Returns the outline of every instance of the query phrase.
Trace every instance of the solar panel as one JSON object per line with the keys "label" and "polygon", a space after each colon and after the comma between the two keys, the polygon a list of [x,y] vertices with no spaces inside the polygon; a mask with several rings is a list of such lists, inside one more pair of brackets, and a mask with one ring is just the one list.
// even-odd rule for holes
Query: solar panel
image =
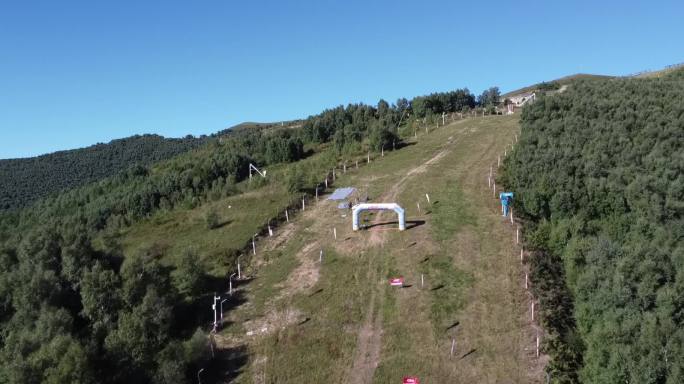
{"label": "solar panel", "polygon": [[356,189],[352,187],[347,187],[343,188],[339,188],[334,191],[327,199],[328,200],[344,200],[349,196],[356,191]]}

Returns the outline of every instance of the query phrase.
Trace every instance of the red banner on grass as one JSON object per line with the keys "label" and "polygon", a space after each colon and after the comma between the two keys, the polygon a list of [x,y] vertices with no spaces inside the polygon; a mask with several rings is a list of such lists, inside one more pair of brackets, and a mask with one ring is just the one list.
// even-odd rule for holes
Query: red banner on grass
{"label": "red banner on grass", "polygon": [[403,286],[404,284],[404,278],[402,277],[398,277],[396,278],[390,278],[389,280],[389,284],[392,286]]}
{"label": "red banner on grass", "polygon": [[411,376],[407,376],[403,378],[403,384],[420,384],[419,378]]}

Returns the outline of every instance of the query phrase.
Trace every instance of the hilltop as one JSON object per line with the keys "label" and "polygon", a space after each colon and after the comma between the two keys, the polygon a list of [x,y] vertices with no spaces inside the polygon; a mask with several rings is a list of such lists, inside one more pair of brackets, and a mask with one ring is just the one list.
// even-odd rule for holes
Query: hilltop
{"label": "hilltop", "polygon": [[204,146],[216,137],[224,138],[232,133],[248,130],[276,130],[282,128],[293,128],[301,125],[301,120],[272,123],[244,122],[220,131],[209,136],[195,137],[191,135],[181,138],[167,138],[154,134],[143,134],[96,144],[88,147],[61,151],[28,158],[10,159],[0,159],[0,210],[13,209],[24,207],[43,197],[75,188],[112,176],[137,166],[145,167]]}
{"label": "hilltop", "polygon": [[501,95],[503,99],[517,95],[527,93],[538,91],[545,91],[556,90],[564,86],[569,85],[578,80],[594,80],[615,78],[612,76],[603,75],[585,74],[580,73],[578,74],[570,75],[546,82],[542,82],[508,92]]}
{"label": "hilltop", "polygon": [[681,71],[684,64],[673,64],[659,70],[650,70],[638,72],[624,76],[601,75],[595,74],[578,73],[573,75],[566,76],[556,79],[538,83],[518,89],[507,92],[501,95],[502,99],[526,93],[541,91],[557,90],[563,86],[567,86],[579,80],[601,80],[614,79],[623,77],[632,78],[653,78],[664,77]]}
{"label": "hilltop", "polygon": [[289,128],[293,128],[301,126],[302,120],[293,120],[289,121],[273,122],[268,123],[258,122],[242,122],[224,130],[222,130],[216,133],[217,136],[221,136],[229,133],[243,130],[258,129],[268,129]]}
{"label": "hilltop", "polygon": [[207,142],[207,137],[164,138],[163,136],[147,134],[113,140],[108,143],[100,143],[84,148],[61,151],[30,158],[10,159],[0,159],[0,209],[19,208],[27,205],[38,199],[63,190],[78,187],[111,176],[136,165],[145,166],[170,158],[203,145]]}

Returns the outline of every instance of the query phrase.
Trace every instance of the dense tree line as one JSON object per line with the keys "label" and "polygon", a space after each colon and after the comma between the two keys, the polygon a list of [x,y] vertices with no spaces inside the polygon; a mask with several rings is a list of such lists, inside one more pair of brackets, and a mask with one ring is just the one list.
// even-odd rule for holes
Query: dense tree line
{"label": "dense tree line", "polygon": [[[398,127],[416,120],[412,105],[415,100],[400,99],[393,105],[381,100],[377,106],[358,104],[334,108],[303,120],[300,124],[284,127],[276,125],[235,129],[228,135],[216,135],[199,148],[151,165],[137,164],[101,180],[40,199],[28,207],[0,213],[0,382],[47,382],[51,383],[136,382],[180,383],[190,381],[208,358],[206,305],[216,287],[202,285],[208,279],[193,250],[189,249],[174,265],[162,264],[164,250],[154,247],[137,254],[123,254],[115,236],[108,236],[119,229],[163,210],[190,209],[203,203],[239,192],[238,183],[248,178],[250,163],[263,167],[280,163],[293,163],[309,155],[312,150],[321,152],[313,160],[284,167],[285,181],[290,192],[299,194],[314,186],[341,156],[373,150],[392,149],[401,139]],[[207,231],[218,226],[217,216],[209,214],[206,218]],[[434,102],[426,115],[446,111]],[[252,186],[267,182],[259,178]]]}
{"label": "dense tree line", "polygon": [[530,223],[526,243],[535,250],[532,260],[533,286],[539,295],[544,324],[548,333],[546,346],[552,357],[549,369],[555,382],[620,383],[682,383],[684,378],[684,197],[684,83],[681,72],[662,79],[625,79],[576,81],[564,93],[541,98],[523,110],[520,142],[506,162],[503,182],[516,192],[515,209]]}
{"label": "dense tree line", "polygon": [[478,98],[478,105],[485,107],[490,107],[499,104],[500,100],[500,92],[498,87],[491,87],[484,91]]}
{"label": "dense tree line", "polygon": [[362,142],[369,140],[369,146],[373,151],[391,147],[393,142],[398,141],[397,128],[401,117],[396,108],[392,108],[382,99],[378,104],[378,108],[363,104],[351,104],[346,107],[341,106],[327,110],[316,116],[310,117],[303,122],[303,137],[307,142],[318,143],[332,142],[336,150],[341,152],[346,151],[360,150]]}
{"label": "dense tree line", "polygon": [[202,291],[197,276],[202,270],[191,256],[190,262],[180,262],[174,274],[160,263],[161,254],[153,249],[137,255],[128,255],[125,264],[115,249],[95,252],[87,235],[88,229],[78,225],[70,228],[64,227],[57,231],[44,226],[32,231],[14,248],[6,247],[0,251],[0,319],[2,326],[0,337],[0,381],[11,383],[57,383],[140,382],[150,381],[170,383],[185,381],[197,364],[207,359],[207,340],[203,331],[198,330],[193,334],[189,324],[200,325],[204,319],[200,316],[188,321],[193,301]]}
{"label": "dense tree line", "polygon": [[[369,148],[375,151],[392,148],[400,141],[400,133],[398,129],[400,124],[444,113],[468,111],[478,105],[475,97],[468,89],[464,88],[448,92],[435,93],[428,95],[415,97],[411,100],[401,98],[391,105],[386,100],[380,100],[376,107],[363,104],[351,104],[345,107],[341,106],[327,110],[318,115],[310,117],[303,122],[303,138],[306,142],[321,143],[332,141],[337,150],[343,152],[347,150],[359,150],[361,142],[368,141]],[[498,88],[494,87],[484,93],[489,94],[493,89],[498,93]]]}
{"label": "dense tree line", "polygon": [[198,311],[195,307],[209,288],[199,282],[208,280],[191,249],[172,267],[162,266],[163,250],[150,248],[141,254],[122,255],[114,239],[105,235],[105,244],[94,248],[91,239],[104,231],[114,231],[160,210],[196,206],[206,199],[215,199],[235,192],[235,183],[247,178],[249,161],[262,165],[295,161],[305,156],[302,141],[287,131],[244,130],[223,140],[213,140],[205,147],[150,167],[138,165],[115,176],[41,200],[29,207],[0,214],[0,382],[150,382],[179,383],[194,375],[197,365],[207,359],[207,331],[196,328],[208,322],[206,311]]}
{"label": "dense tree line", "polygon": [[136,164],[145,166],[161,160],[170,158],[206,143],[206,138],[195,138],[191,136],[177,139],[164,137],[157,135],[137,135],[127,138],[114,140],[106,144],[101,143],[85,148],[62,151],[30,158],[0,160],[0,210],[25,206],[37,199],[62,190],[76,187],[111,176]]}
{"label": "dense tree line", "polygon": [[430,114],[436,114],[466,111],[473,108],[477,105],[475,96],[466,88],[448,92],[434,93],[429,95],[416,97],[411,100],[410,104],[410,108],[417,117],[424,117]]}

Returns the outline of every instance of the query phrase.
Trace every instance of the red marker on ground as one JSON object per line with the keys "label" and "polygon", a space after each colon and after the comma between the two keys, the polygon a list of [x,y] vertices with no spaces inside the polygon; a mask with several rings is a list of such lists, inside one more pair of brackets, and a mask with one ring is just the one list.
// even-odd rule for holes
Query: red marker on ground
{"label": "red marker on ground", "polygon": [[389,279],[389,284],[392,286],[403,286],[404,284],[404,278],[402,277],[396,277],[398,278],[393,278]]}

